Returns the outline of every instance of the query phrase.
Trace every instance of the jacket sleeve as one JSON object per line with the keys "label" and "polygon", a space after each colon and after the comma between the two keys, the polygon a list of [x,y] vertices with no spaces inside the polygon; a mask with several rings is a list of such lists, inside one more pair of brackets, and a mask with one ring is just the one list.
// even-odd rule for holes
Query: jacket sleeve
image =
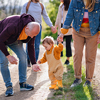
{"label": "jacket sleeve", "polygon": [[59,17],[60,9],[60,5],[59,7],[58,12],[56,20],[55,25],[56,26],[58,27],[59,23]]}
{"label": "jacket sleeve", "polygon": [[36,64],[35,53],[34,45],[35,37],[33,37],[28,43],[28,52],[30,60],[33,66],[34,63],[35,64]]}
{"label": "jacket sleeve", "polygon": [[64,24],[62,28],[67,29],[71,28],[71,26],[70,26],[74,18],[74,12],[73,8],[74,2],[73,4],[74,0],[71,0],[71,2],[69,6],[68,12],[66,16],[66,18],[64,22]]}
{"label": "jacket sleeve", "polygon": [[99,31],[98,32],[100,36],[100,12],[99,14]]}
{"label": "jacket sleeve", "polygon": [[6,56],[10,55],[9,54],[8,50],[7,52],[7,48],[5,44],[5,43],[9,37],[10,37],[15,33],[15,29],[14,26],[10,25],[12,26],[6,26],[4,29],[0,34],[0,49],[4,54]]}
{"label": "jacket sleeve", "polygon": [[23,15],[21,14],[26,13],[26,9],[27,3],[25,3],[22,7],[20,15]]}
{"label": "jacket sleeve", "polygon": [[44,9],[43,10],[43,15],[42,13],[43,17],[43,18],[47,25],[51,27],[52,25],[53,27],[53,25],[48,15],[47,14],[46,10],[44,5],[43,4]]}
{"label": "jacket sleeve", "polygon": [[54,52],[56,52],[60,53],[63,49],[63,44],[61,43],[59,43],[58,46],[55,46]]}
{"label": "jacket sleeve", "polygon": [[40,58],[41,63],[45,63],[47,61],[45,53],[46,53],[46,51],[41,59]]}

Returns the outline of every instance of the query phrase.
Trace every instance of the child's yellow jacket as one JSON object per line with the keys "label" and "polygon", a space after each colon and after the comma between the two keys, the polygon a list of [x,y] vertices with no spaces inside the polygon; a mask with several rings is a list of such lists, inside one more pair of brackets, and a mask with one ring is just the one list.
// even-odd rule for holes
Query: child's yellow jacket
{"label": "child's yellow jacket", "polygon": [[[46,53],[47,51],[47,54],[51,54],[52,52],[53,46],[54,48],[54,56],[56,60],[59,60],[60,58],[61,52],[63,49],[63,44],[61,43],[59,43],[59,45],[54,47],[53,45],[49,51],[47,49]],[[45,63],[47,61],[45,53],[44,54],[44,55],[42,59],[40,59],[41,63]]]}

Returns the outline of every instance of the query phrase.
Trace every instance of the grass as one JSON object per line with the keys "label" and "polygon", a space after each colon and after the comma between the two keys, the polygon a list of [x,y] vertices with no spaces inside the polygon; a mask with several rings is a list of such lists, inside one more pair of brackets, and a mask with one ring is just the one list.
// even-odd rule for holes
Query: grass
{"label": "grass", "polygon": [[99,42],[98,47],[100,50],[100,44]]}
{"label": "grass", "polygon": [[[94,100],[95,94],[92,87],[94,86],[90,87],[85,86],[84,88],[83,84],[85,83],[85,69],[83,65],[82,70],[82,83],[80,85],[73,88],[70,88],[70,87],[73,82],[75,78],[74,77],[74,72],[73,63],[73,59],[71,56],[70,61],[70,65],[66,66],[64,64],[65,73],[64,71],[63,78],[63,86],[64,86],[62,90],[57,90],[54,92],[54,96],[51,98],[49,99],[52,100]],[[64,63],[66,59],[65,54],[65,48],[64,50],[64,56],[62,58],[62,62]]]}
{"label": "grass", "polygon": [[13,53],[13,51],[8,47],[7,49],[11,56]]}

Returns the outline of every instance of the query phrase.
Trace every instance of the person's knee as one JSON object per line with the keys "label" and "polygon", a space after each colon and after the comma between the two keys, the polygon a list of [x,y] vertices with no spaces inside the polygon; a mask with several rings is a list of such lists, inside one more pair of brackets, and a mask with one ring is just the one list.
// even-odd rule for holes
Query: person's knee
{"label": "person's knee", "polygon": [[0,61],[1,67],[2,68],[3,66],[3,68],[8,66],[8,59],[6,58]]}
{"label": "person's knee", "polygon": [[21,60],[26,60],[27,58],[27,54],[24,52],[16,56],[19,58],[19,62]]}

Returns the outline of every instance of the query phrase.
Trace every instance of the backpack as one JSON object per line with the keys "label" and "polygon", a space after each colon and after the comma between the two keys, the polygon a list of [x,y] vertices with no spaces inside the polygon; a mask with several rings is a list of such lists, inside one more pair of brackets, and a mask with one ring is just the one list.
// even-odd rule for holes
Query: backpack
{"label": "backpack", "polygon": [[[26,7],[26,12],[27,14],[31,1],[29,1]],[[41,6],[42,11],[41,14],[43,14],[43,8],[44,10],[43,4],[39,2],[39,3]]]}

